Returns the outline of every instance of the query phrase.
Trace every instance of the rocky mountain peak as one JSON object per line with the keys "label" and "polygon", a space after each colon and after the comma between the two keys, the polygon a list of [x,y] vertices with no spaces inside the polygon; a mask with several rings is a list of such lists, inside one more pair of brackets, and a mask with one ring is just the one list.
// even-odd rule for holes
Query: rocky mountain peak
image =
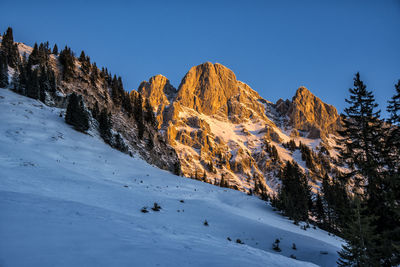
{"label": "rocky mountain peak", "polygon": [[[180,166],[183,175],[197,179],[201,179],[218,184],[222,176],[234,188],[245,190],[252,188],[257,191],[261,187],[265,189],[270,188],[275,188],[277,171],[284,162],[292,159],[292,152],[288,152],[282,144],[293,138],[304,143],[314,142],[313,138],[322,138],[335,131],[339,126],[339,117],[335,108],[324,103],[304,87],[300,87],[291,101],[280,99],[275,105],[264,99],[248,85],[238,80],[232,70],[220,64],[207,62],[190,69],[182,80],[177,91],[169,83],[168,79],[161,75],[154,76],[147,82],[143,82],[138,90],[144,97],[149,99],[155,110],[159,128],[168,144],[175,149],[180,160]],[[278,151],[282,160],[273,160],[270,154],[273,145]],[[293,129],[292,133],[286,133],[287,129]]]}
{"label": "rocky mountain peak", "polygon": [[214,64],[207,62],[191,68],[182,81],[178,89],[178,92],[176,100],[182,105],[193,109],[204,114],[211,115],[221,111],[225,113],[227,112],[227,102],[229,98],[239,93],[239,86],[234,73],[226,67],[218,63]]}
{"label": "rocky mountain peak", "polygon": [[333,133],[340,128],[339,116],[335,107],[325,103],[320,99],[314,95],[305,87],[299,87],[294,96],[287,114],[290,119],[290,125],[297,130],[308,132],[308,137],[313,138],[317,138],[324,137],[328,134]]}
{"label": "rocky mountain peak", "polygon": [[170,83],[168,79],[164,76],[159,74],[150,78],[148,82],[144,81],[140,84],[138,90],[144,97],[149,99],[151,105],[156,108],[156,112],[159,109],[160,105],[169,105],[176,92],[176,90]]}

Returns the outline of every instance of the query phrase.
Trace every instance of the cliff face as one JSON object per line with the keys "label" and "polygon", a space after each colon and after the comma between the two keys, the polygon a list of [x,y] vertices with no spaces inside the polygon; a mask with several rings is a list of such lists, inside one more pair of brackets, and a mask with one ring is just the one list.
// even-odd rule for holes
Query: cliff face
{"label": "cliff face", "polygon": [[176,101],[182,105],[193,109],[198,112],[208,115],[212,115],[218,112],[227,114],[227,102],[229,98],[239,93],[239,86],[238,88],[236,77],[232,71],[219,64],[213,64],[208,62],[198,66],[192,67],[183,79],[179,87]]}
{"label": "cliff face", "polygon": [[286,115],[290,118],[289,125],[300,131],[308,132],[308,137],[313,138],[325,138],[329,134],[335,134],[340,127],[340,119],[338,114],[336,108],[331,105],[324,103],[317,97],[304,87],[300,87],[293,98],[288,111],[287,111]]}
{"label": "cliff face", "polygon": [[[258,93],[242,82],[238,81],[235,75],[231,70],[220,64],[206,63],[192,67],[182,80],[176,92],[165,77],[158,75],[140,85],[139,90],[143,95],[149,99],[155,110],[160,129],[168,143],[175,149],[179,157],[182,169],[182,173],[186,176],[218,184],[222,177],[229,183],[230,187],[245,191],[250,189],[255,190],[274,190],[279,182],[277,175],[282,164],[287,160],[295,159],[293,153],[284,147],[284,143],[294,139],[297,143],[310,144],[320,144],[320,138],[326,139],[328,134],[334,134],[339,124],[338,115],[334,107],[324,103],[303,87],[299,88],[292,100],[281,100],[274,104],[260,97]],[[278,161],[271,155],[271,146],[276,146],[279,156]]]}
{"label": "cliff face", "polygon": [[261,97],[247,85],[237,80],[235,74],[228,68],[218,63],[214,64],[208,62],[197,66],[192,67],[183,79],[178,89],[178,93],[174,101],[184,106],[206,115],[218,115],[237,121],[253,115],[264,117],[263,106],[259,101]]}
{"label": "cliff face", "polygon": [[151,105],[154,109],[156,117],[159,128],[163,122],[163,115],[165,107],[168,106],[176,94],[176,89],[172,86],[167,78],[162,75],[157,75],[150,78],[148,82],[147,81],[143,81],[138,88],[138,92],[142,94],[143,97],[149,99]]}

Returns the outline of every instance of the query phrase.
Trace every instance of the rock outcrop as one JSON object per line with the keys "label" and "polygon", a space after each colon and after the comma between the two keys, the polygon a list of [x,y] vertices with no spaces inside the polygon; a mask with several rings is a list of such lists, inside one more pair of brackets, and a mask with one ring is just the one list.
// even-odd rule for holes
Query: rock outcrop
{"label": "rock outcrop", "polygon": [[[292,139],[305,143],[335,132],[339,126],[339,117],[334,107],[324,103],[303,87],[299,88],[292,100],[279,100],[275,105],[264,99],[255,91],[246,84],[238,80],[231,70],[220,64],[213,64],[208,62],[191,68],[182,80],[177,91],[164,76],[158,75],[141,84],[138,90],[144,97],[148,98],[153,107],[157,117],[159,128],[164,135],[168,144],[175,148],[180,160],[182,172],[185,176],[217,184],[223,179],[230,187],[245,191],[249,190],[264,191],[275,190],[279,183],[278,172],[284,162],[293,159],[292,152],[284,147],[284,143]],[[278,157],[272,152],[277,150]],[[286,131],[291,128],[291,132]]]}
{"label": "rock outcrop", "polygon": [[177,92],[175,88],[171,85],[169,81],[165,76],[161,75],[157,75],[150,78],[148,82],[147,81],[143,81],[138,88],[138,92],[142,94],[142,96],[148,99],[156,114],[156,118],[158,123],[158,127],[160,127],[163,121],[163,115],[165,107],[168,106],[175,96],[176,92]]}
{"label": "rock outcrop", "polygon": [[326,138],[328,134],[335,134],[340,128],[340,118],[335,107],[325,103],[320,99],[314,95],[305,87],[300,87],[297,91],[291,102],[287,111],[285,112],[285,108],[282,109],[283,103],[280,103],[279,107],[281,107],[284,115],[285,114],[289,117],[289,125],[298,131],[302,131],[307,133],[307,137],[312,138]]}

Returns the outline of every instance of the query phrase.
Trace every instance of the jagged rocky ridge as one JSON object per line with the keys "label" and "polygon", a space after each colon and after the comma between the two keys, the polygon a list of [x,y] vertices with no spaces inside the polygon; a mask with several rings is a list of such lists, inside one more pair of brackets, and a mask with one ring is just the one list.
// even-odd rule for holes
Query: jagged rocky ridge
{"label": "jagged rocky ridge", "polygon": [[[181,164],[183,175],[215,184],[223,182],[225,186],[245,191],[254,191],[260,194],[276,190],[279,183],[279,172],[283,164],[288,160],[296,160],[308,175],[314,190],[318,190],[320,177],[339,170],[335,166],[334,136],[340,127],[340,118],[333,106],[324,103],[304,87],[300,87],[291,100],[280,100],[274,104],[264,99],[255,91],[246,84],[238,80],[233,72],[224,65],[207,63],[192,67],[182,80],[178,88],[174,88],[164,76],[158,75],[141,84],[138,90],[142,95],[148,98],[156,114],[159,128],[170,145],[177,151]],[[290,139],[295,144],[290,146]]]}
{"label": "jagged rocky ridge", "polygon": [[[68,79],[65,63],[61,64],[61,53],[46,53],[46,58],[31,66],[29,60],[32,48],[21,43],[16,43],[19,52],[15,64],[8,67],[9,79],[9,87],[26,95],[27,88],[16,89],[18,81],[17,77],[21,70],[18,65],[28,65],[33,70],[45,65],[45,69],[54,72],[54,90],[44,90],[40,97],[47,105],[66,107],[68,95],[74,92],[82,96],[93,117],[101,110],[105,108],[111,113],[114,137],[110,144],[119,148],[122,140],[124,152],[138,153],[150,163],[172,172],[203,181],[244,191],[254,192],[262,195],[276,190],[280,182],[279,173],[286,160],[295,160],[306,173],[314,190],[318,190],[320,178],[326,175],[331,175],[341,169],[335,158],[334,137],[340,126],[340,118],[333,106],[324,103],[304,87],[300,87],[291,100],[282,100],[272,103],[264,99],[255,91],[246,84],[238,80],[231,70],[220,64],[205,63],[191,68],[177,89],[172,86],[167,78],[161,75],[155,76],[141,83],[137,91],[124,92],[121,80],[111,76],[106,69],[101,70],[84,55],[79,58],[72,57],[73,63],[68,70]],[[155,123],[147,119],[145,114],[136,114],[138,105],[143,112],[151,108],[155,115]],[[92,128],[98,128],[97,121],[92,118]]]}

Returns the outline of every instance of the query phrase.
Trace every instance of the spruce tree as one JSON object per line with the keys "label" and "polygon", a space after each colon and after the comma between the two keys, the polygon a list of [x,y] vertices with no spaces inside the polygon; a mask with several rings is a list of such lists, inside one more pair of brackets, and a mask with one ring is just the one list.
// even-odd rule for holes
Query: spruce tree
{"label": "spruce tree", "polygon": [[315,202],[314,208],[314,212],[313,212],[318,224],[324,224],[325,222],[325,213],[322,198],[320,194],[317,194],[317,196]]}
{"label": "spruce tree", "polygon": [[342,246],[342,250],[338,252],[340,257],[337,263],[340,266],[379,266],[379,262],[374,254],[374,246],[376,241],[372,224],[372,217],[364,215],[367,211],[366,202],[362,200],[361,196],[356,194],[353,203],[352,214],[348,223],[348,227],[344,228],[342,233],[346,240],[346,244]]}
{"label": "spruce tree", "polygon": [[38,64],[39,64],[40,60],[39,59],[39,49],[37,43],[35,42],[33,49],[28,58],[28,64],[31,66]]}
{"label": "spruce tree", "polygon": [[156,121],[153,109],[148,98],[145,99],[144,114],[144,119],[147,123],[153,127],[156,127]]}
{"label": "spruce tree", "polygon": [[366,90],[366,85],[360,79],[359,73],[356,73],[354,80],[354,88],[349,88],[350,96],[346,101],[350,106],[344,109],[345,115],[343,121],[343,130],[338,132],[341,136],[340,142],[343,147],[338,147],[340,152],[340,158],[347,164],[351,171],[348,174],[348,178],[351,178],[354,183],[354,188],[358,190],[365,188],[371,198],[376,197],[379,174],[382,160],[380,157],[382,149],[381,145],[382,141],[382,122],[380,119],[380,110],[376,111],[377,105],[371,91]]}
{"label": "spruce tree", "polygon": [[283,211],[285,215],[294,220],[296,223],[300,221],[304,221],[308,220],[309,203],[311,196],[311,190],[308,184],[307,178],[300,168],[296,162],[292,161],[288,161],[285,166],[281,172],[280,176],[282,181],[282,185],[278,194],[278,203],[277,207]]}
{"label": "spruce tree", "polygon": [[8,81],[8,70],[7,61],[5,55],[1,50],[0,52],[0,88],[4,88],[8,86],[9,82]]}
{"label": "spruce tree", "polygon": [[130,117],[132,114],[133,108],[132,106],[131,99],[128,92],[124,92],[123,100],[122,105],[122,106],[124,109],[128,114]]}
{"label": "spruce tree", "polygon": [[20,94],[22,94],[22,89],[20,79],[21,75],[18,69],[16,69],[13,74],[10,85],[11,89]]}
{"label": "spruce tree", "polygon": [[81,62],[81,68],[84,74],[89,74],[91,66],[90,62],[90,58],[87,56],[86,56],[84,51],[82,49],[79,59],[80,64]]}
{"label": "spruce tree", "polygon": [[400,155],[400,79],[395,86],[395,94],[388,103],[387,110],[389,114],[386,143],[386,148],[383,156],[386,163],[384,184],[385,188],[384,195],[384,203],[382,208],[380,214],[384,215],[379,222],[378,229],[381,229],[382,233],[379,244],[382,255],[382,263],[388,266],[400,265]]}
{"label": "spruce tree", "polygon": [[390,126],[388,131],[387,146],[387,162],[390,168],[394,171],[399,168],[400,164],[400,157],[398,156],[400,153],[400,79],[395,86],[395,94],[388,103],[387,110],[389,114],[388,124],[389,122]]}
{"label": "spruce tree", "polygon": [[89,128],[89,116],[87,111],[86,111],[82,96],[75,94],[77,93],[72,93],[68,98],[68,104],[65,119],[66,123],[67,123],[73,126],[77,130],[83,132],[87,131]]}
{"label": "spruce tree", "polygon": [[[341,136],[340,142],[342,146],[338,148],[340,152],[340,159],[347,164],[349,171],[345,176],[346,180],[350,183],[354,197],[355,205],[355,218],[349,221],[346,228],[343,231],[344,238],[347,240],[348,244],[340,254],[342,258],[343,264],[352,262],[352,258],[358,264],[367,261],[375,261],[382,253],[377,251],[378,246],[375,242],[379,242],[377,236],[381,230],[379,226],[385,216],[382,211],[384,201],[382,172],[384,163],[382,159],[383,145],[383,125],[380,119],[380,111],[376,110],[377,106],[372,92],[367,90],[365,85],[361,80],[358,72],[354,79],[354,88],[349,88],[350,96],[346,101],[350,106],[344,109],[345,115],[343,118],[343,130],[339,132]],[[359,229],[358,236],[354,236],[353,229]],[[360,256],[359,250],[363,252]],[[358,238],[355,242],[353,238]]]}
{"label": "spruce tree", "polygon": [[60,53],[59,58],[59,60],[63,67],[63,78],[65,81],[69,81],[73,76],[75,72],[74,70],[75,68],[75,58],[73,53],[70,48],[66,46]]}
{"label": "spruce tree", "polygon": [[138,131],[138,135],[139,139],[142,139],[143,137],[144,132],[145,128],[143,121],[143,99],[141,94],[139,93],[136,98],[135,96],[134,103],[134,115],[137,125]]}
{"label": "spruce tree", "polygon": [[327,173],[323,178],[321,191],[323,200],[325,207],[324,209],[325,211],[326,222],[324,226],[327,230],[339,233],[347,223],[348,218],[347,217],[349,208],[349,202],[348,195],[346,190],[346,186],[341,180],[337,179],[330,182]]}
{"label": "spruce tree", "polygon": [[57,55],[58,55],[58,48],[57,44],[55,44],[52,51],[52,54]]}
{"label": "spruce tree", "polygon": [[14,41],[13,35],[13,31],[11,27],[9,27],[6,32],[3,35],[1,44],[0,49],[4,54],[6,58],[6,64],[12,68],[16,68],[20,62],[20,58],[17,44]]}
{"label": "spruce tree", "polygon": [[56,90],[56,84],[55,75],[52,69],[49,68],[45,66],[41,65],[40,67],[40,71],[39,75],[38,80],[40,95],[40,100],[45,103],[45,100],[46,92],[50,93],[54,93]]}
{"label": "spruce tree", "polygon": [[26,96],[27,96],[34,99],[40,99],[40,95],[39,78],[39,71],[37,68],[33,70],[31,69],[29,65],[26,68],[26,76],[27,78],[25,82],[25,88]]}
{"label": "spruce tree", "polygon": [[112,128],[111,114],[107,111],[107,108],[105,108],[100,112],[98,121],[99,123],[99,131],[101,136],[106,143],[111,144],[112,136],[111,130]]}

